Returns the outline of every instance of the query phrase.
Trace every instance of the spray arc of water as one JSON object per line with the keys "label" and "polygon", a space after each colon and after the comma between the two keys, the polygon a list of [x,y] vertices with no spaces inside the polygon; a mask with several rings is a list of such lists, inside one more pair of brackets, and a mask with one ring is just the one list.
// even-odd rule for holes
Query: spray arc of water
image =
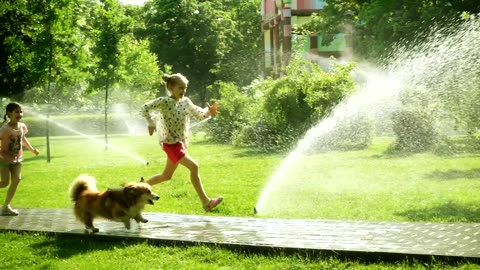
{"label": "spray arc of water", "polygon": [[[331,116],[324,119],[319,123],[308,131],[305,135],[298,143],[294,150],[285,158],[280,167],[271,178],[263,190],[258,202],[255,208],[255,212],[261,214],[267,207],[269,196],[275,193],[276,186],[284,177],[287,174],[294,169],[303,156],[318,139],[332,131],[340,119],[348,118],[356,114],[360,111],[369,106],[383,102],[386,100],[392,100],[396,99],[397,89],[395,80],[388,80],[374,75],[377,81],[376,87],[366,87],[360,92],[350,97],[337,106]],[[387,86],[394,91],[378,91]]]}
{"label": "spray arc of water", "polygon": [[[373,109],[386,117],[390,117],[390,113],[401,105],[400,95],[409,89],[413,88],[426,92],[432,100],[442,95],[447,96],[453,91],[461,91],[467,88],[475,89],[480,71],[480,23],[475,19],[459,24],[452,29],[433,29],[431,35],[426,42],[412,49],[400,46],[393,52],[392,59],[387,66],[380,69],[371,69],[361,65],[358,70],[364,82],[356,93],[338,105],[329,117],[322,120],[308,131],[298,143],[294,150],[289,153],[262,191],[254,211],[260,214],[272,214],[271,209],[273,204],[286,204],[285,199],[274,199],[287,181],[295,181],[295,173],[305,154],[313,144],[318,143],[336,127],[340,119],[348,118],[360,112]],[[296,192],[294,184],[288,186],[290,192]],[[310,177],[315,180],[315,174]],[[437,89],[434,93],[432,89]]]}
{"label": "spray arc of water", "polygon": [[149,165],[148,164],[148,162],[142,158],[126,151],[121,148],[111,144],[107,144],[101,140],[97,139],[93,136],[88,135],[53,120],[49,117],[40,113],[33,111],[28,111],[33,115],[56,125],[63,129],[67,130],[71,132],[89,140],[101,146],[108,146],[108,149],[111,149],[116,152],[123,155],[128,157],[143,164]]}

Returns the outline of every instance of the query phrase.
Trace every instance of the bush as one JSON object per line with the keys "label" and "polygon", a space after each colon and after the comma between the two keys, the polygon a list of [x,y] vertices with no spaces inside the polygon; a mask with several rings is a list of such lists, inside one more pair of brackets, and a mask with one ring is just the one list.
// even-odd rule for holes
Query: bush
{"label": "bush", "polygon": [[354,115],[340,119],[339,118],[331,131],[316,140],[309,152],[317,150],[358,150],[367,148],[372,142],[375,132],[375,124],[373,119],[364,112],[361,112]]}
{"label": "bush", "polygon": [[219,88],[219,91],[222,98],[218,101],[220,105],[219,109],[220,113],[209,124],[207,131],[208,136],[215,142],[224,143],[231,143],[235,132],[239,130],[250,121],[252,107],[256,105],[253,98],[246,90],[242,93],[237,87],[231,83],[225,83],[221,82],[214,85]]}
{"label": "bush", "polygon": [[438,140],[439,136],[435,129],[434,122],[435,124],[434,117],[427,113],[417,110],[411,110],[401,109],[394,113],[392,117],[393,127],[392,127],[396,137],[392,150],[396,151],[413,152],[420,152],[432,149]]}
{"label": "bush", "polygon": [[350,76],[350,72],[354,68],[354,64],[340,65],[335,65],[333,69],[326,71],[316,64],[308,61],[296,59],[291,62],[287,69],[286,76],[278,79],[269,78],[257,83],[252,87],[256,93],[263,93],[262,98],[254,100],[251,105],[256,109],[250,116],[251,120],[246,122],[235,136],[235,144],[244,146],[251,145],[267,149],[290,149],[308,130],[331,112],[344,98],[352,93],[355,89],[354,83]]}
{"label": "bush", "polygon": [[251,125],[246,125],[239,130],[239,131],[235,133],[232,141],[233,145],[243,147],[253,148],[261,152],[282,151],[288,151],[293,146],[292,142],[296,142],[297,134],[291,129],[286,129],[281,132],[268,126],[265,122],[258,122]]}

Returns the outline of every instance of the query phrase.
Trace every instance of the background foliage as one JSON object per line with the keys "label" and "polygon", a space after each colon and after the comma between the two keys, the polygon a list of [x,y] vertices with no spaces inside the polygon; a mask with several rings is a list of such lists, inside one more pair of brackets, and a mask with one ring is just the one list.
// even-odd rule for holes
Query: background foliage
{"label": "background foliage", "polygon": [[288,149],[295,142],[309,129],[321,119],[328,115],[336,105],[355,90],[355,85],[349,73],[355,68],[355,64],[336,65],[330,70],[326,71],[314,63],[295,57],[286,69],[286,75],[278,79],[270,78],[257,80],[249,87],[241,89],[236,88],[231,85],[220,84],[222,112],[210,130],[211,137],[221,141],[232,142],[237,145],[242,146],[261,148],[265,151]]}
{"label": "background foliage", "polygon": [[[209,125],[211,137],[222,142],[245,146],[263,146],[264,150],[287,149],[318,120],[328,115],[335,106],[356,89],[349,73],[356,67],[353,63],[336,66],[333,70],[322,70],[317,66],[297,58],[282,72],[286,75],[281,78],[262,78],[263,52],[263,39],[261,31],[260,0],[203,1],[199,0],[151,0],[140,6],[122,5],[116,0],[64,0],[52,1],[30,0],[26,1],[13,0],[0,2],[0,97],[4,97],[2,105],[11,100],[23,102],[43,113],[62,114],[66,112],[97,113],[101,110],[112,112],[116,104],[125,104],[134,115],[142,102],[164,93],[161,74],[165,72],[183,72],[190,80],[189,95],[195,103],[201,106],[212,100],[220,100],[222,113]],[[335,33],[345,31],[353,41],[355,58],[381,63],[387,61],[393,48],[399,43],[413,47],[423,42],[432,28],[438,29],[456,19],[472,17],[480,12],[479,4],[466,0],[444,1],[418,0],[379,1],[353,0],[328,0],[324,9],[307,24],[294,30],[305,34],[316,32],[325,34],[324,43]],[[442,101],[446,105],[443,109],[454,116],[459,126],[475,135],[480,125],[478,106],[478,80],[472,80],[471,85],[463,93],[456,93],[452,99]],[[358,121],[355,130],[362,130],[360,145],[369,143],[372,132],[372,123],[367,117]],[[348,30],[345,25],[351,25],[353,30]]]}

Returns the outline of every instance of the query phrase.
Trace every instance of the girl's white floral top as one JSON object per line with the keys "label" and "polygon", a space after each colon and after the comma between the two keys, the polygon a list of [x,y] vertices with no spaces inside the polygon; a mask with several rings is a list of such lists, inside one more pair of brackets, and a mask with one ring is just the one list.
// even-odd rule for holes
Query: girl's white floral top
{"label": "girl's white floral top", "polygon": [[190,115],[200,120],[206,119],[210,116],[208,108],[202,108],[194,104],[188,97],[184,97],[178,101],[171,97],[159,97],[144,104],[141,110],[141,115],[147,119],[149,127],[156,127],[155,121],[152,118],[152,112],[158,112],[161,125],[157,129],[162,143],[173,144],[179,142],[186,142],[188,138]]}

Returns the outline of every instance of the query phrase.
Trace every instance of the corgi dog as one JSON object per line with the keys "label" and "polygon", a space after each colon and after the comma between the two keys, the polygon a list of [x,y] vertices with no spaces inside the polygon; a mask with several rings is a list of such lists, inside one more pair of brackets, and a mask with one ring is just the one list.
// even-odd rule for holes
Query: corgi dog
{"label": "corgi dog", "polygon": [[152,191],[152,187],[143,181],[139,182],[132,182],[125,184],[119,188],[112,189],[108,189],[104,191],[98,191],[95,178],[86,174],[82,174],[75,179],[71,184],[69,190],[70,197],[74,204],[74,213],[77,219],[83,223],[87,232],[95,233],[100,230],[93,225],[93,220],[99,216],[106,219],[123,223],[128,230],[131,226],[131,219],[133,219],[138,223],[145,223],[149,221],[142,216],[145,205],[149,204],[153,205],[160,197]]}

